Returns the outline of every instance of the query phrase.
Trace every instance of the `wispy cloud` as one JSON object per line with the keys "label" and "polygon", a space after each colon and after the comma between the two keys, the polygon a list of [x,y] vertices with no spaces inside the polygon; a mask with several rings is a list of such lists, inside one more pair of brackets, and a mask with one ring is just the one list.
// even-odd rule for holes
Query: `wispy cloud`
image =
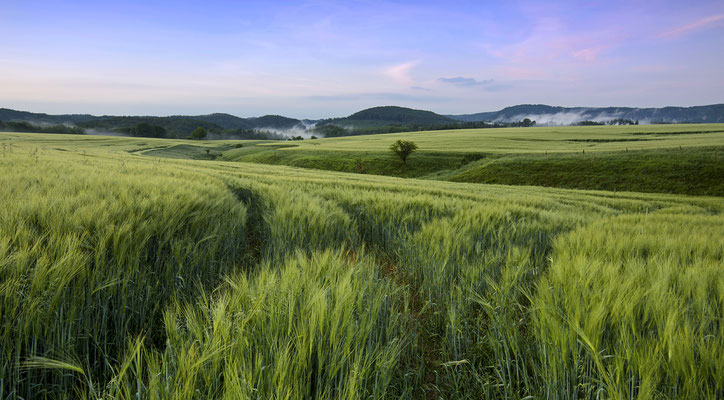
{"label": "wispy cloud", "polygon": [[383,73],[394,81],[401,84],[407,85],[411,85],[415,82],[410,75],[410,71],[420,62],[417,61],[411,61],[391,66],[385,69],[384,69]]}
{"label": "wispy cloud", "polygon": [[438,80],[444,83],[451,84],[457,86],[471,87],[476,86],[484,86],[493,83],[493,80],[484,80],[480,81],[473,78],[470,78],[458,76],[459,77],[445,78],[439,78]]}
{"label": "wispy cloud", "polygon": [[587,47],[576,50],[572,50],[570,54],[572,58],[581,61],[591,62],[596,61],[601,53],[607,49],[607,46],[594,46],[590,47]]}
{"label": "wispy cloud", "polygon": [[323,102],[340,102],[364,100],[385,101],[424,102],[443,102],[452,100],[452,97],[438,96],[420,96],[420,94],[414,94],[396,93],[392,92],[388,93],[382,92],[377,93],[354,93],[335,95],[321,95],[303,96],[302,99]]}
{"label": "wispy cloud", "polygon": [[712,26],[720,22],[724,21],[724,14],[719,14],[699,19],[693,22],[668,31],[664,32],[659,36],[664,37],[674,37],[683,35],[691,31]]}

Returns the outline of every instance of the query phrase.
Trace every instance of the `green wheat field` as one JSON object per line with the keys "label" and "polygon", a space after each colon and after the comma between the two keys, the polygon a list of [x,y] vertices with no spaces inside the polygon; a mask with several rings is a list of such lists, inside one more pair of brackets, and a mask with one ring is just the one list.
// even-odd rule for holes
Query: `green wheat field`
{"label": "green wheat field", "polygon": [[[664,125],[660,126],[561,128],[517,128],[445,132],[423,132],[289,142],[193,141],[91,136],[0,133],[0,399],[724,399],[724,199],[722,195],[723,125]],[[655,165],[643,176],[635,168],[609,188],[606,169],[593,170],[598,176],[546,182],[511,174],[521,165],[554,170],[580,154],[587,164],[610,163],[613,167],[644,160]],[[415,140],[420,148],[405,167],[385,152],[399,137]],[[666,175],[669,163],[679,161],[687,175]],[[486,184],[487,173],[509,185]],[[452,160],[441,169],[430,169],[435,160]],[[321,170],[274,164],[304,165],[301,158]],[[331,159],[317,165],[325,151]],[[369,170],[354,171],[366,162]]]}

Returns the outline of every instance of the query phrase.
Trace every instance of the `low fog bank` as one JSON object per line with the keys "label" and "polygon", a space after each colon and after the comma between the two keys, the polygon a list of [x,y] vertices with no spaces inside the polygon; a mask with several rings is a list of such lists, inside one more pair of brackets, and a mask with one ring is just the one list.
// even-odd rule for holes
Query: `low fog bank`
{"label": "low fog bank", "polygon": [[[526,118],[535,121],[537,126],[564,126],[575,125],[584,121],[591,121],[601,123],[607,123],[614,120],[623,119],[637,120],[636,118],[627,113],[599,113],[584,111],[580,112],[566,112],[543,114],[519,114],[515,116],[499,118],[493,121],[497,123],[520,121]],[[638,120],[639,124],[649,124],[652,122],[648,119]],[[671,121],[673,124],[677,121]]]}
{"label": "low fog bank", "polygon": [[84,130],[85,134],[89,135],[102,136],[127,137],[131,137],[133,136],[123,133],[123,132],[100,129],[86,128]]}
{"label": "low fog bank", "polygon": [[[304,128],[299,125],[295,127],[287,129],[269,128],[259,128],[258,131],[263,132],[268,132],[282,137],[285,139],[289,139],[297,137],[301,137],[305,139],[311,139],[312,136],[320,137],[319,133],[315,133],[311,128],[307,128],[305,123]],[[316,122],[312,127],[316,125]]]}
{"label": "low fog bank", "polygon": [[207,140],[280,140],[280,141],[293,139],[300,140],[297,138],[310,139],[314,136],[317,137],[322,137],[321,133],[298,126],[297,127],[286,129],[268,127],[264,128],[257,128],[250,130],[242,130],[238,131],[230,130],[218,132],[209,131],[204,139]]}

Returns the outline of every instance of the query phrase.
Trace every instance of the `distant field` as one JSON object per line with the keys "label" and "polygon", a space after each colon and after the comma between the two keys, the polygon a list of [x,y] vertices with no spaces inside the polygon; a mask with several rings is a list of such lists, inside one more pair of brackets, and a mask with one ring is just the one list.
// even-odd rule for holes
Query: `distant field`
{"label": "distant field", "polygon": [[[284,165],[335,171],[478,183],[497,183],[513,185],[531,185],[586,189],[595,189],[724,196],[724,124],[702,125],[595,126],[591,127],[535,128],[510,128],[406,133],[311,140],[283,144],[263,143],[223,152],[222,160]],[[389,152],[388,146],[397,139],[413,140],[420,148],[404,165]]]}
{"label": "distant field", "polygon": [[592,152],[585,155],[577,153],[553,153],[545,155],[538,153],[519,153],[497,157],[490,157],[470,163],[447,176],[447,180],[463,182],[543,186],[569,188],[607,190],[613,191],[618,190],[717,196],[724,196],[724,146],[719,147],[696,147],[621,151],[615,152]]}
{"label": "distant field", "polygon": [[[245,163],[163,158],[158,154],[198,157],[239,144],[47,135],[0,135],[0,342],[0,398],[254,399],[548,399],[720,399],[724,397],[724,225],[723,198],[440,182]],[[240,149],[254,153],[262,147],[247,143]]]}
{"label": "distant field", "polygon": [[[99,150],[162,158],[233,161],[275,165],[282,165],[331,171],[475,183],[491,183],[569,188],[719,196],[724,196],[724,124],[690,125],[607,126],[548,128],[510,128],[393,134],[297,141],[202,141],[114,137],[5,133],[0,136],[0,143],[15,140],[44,147],[64,147],[70,150],[88,153]],[[397,138],[413,139],[421,148],[403,165],[386,147]],[[476,139],[476,145],[462,146],[463,140]]]}
{"label": "distant field", "polygon": [[23,133],[0,132],[0,147],[3,143],[7,146],[22,142],[24,145],[47,149],[57,148],[66,151],[81,151],[90,152],[101,151],[105,153],[125,153],[163,157],[168,158],[201,159],[209,159],[208,149],[210,153],[219,154],[223,151],[230,150],[241,143],[245,145],[254,145],[261,142],[257,141],[222,140],[204,141],[127,137],[121,136],[77,135]]}
{"label": "distant field", "polygon": [[308,140],[293,143],[297,146],[286,149],[313,150],[359,151],[387,151],[390,145],[398,139],[411,140],[417,143],[421,151],[428,152],[498,153],[612,151],[630,149],[644,149],[687,146],[715,146],[724,144],[724,124],[684,124],[676,125],[601,126],[569,127],[499,128],[444,131],[431,131],[332,138],[321,140]]}

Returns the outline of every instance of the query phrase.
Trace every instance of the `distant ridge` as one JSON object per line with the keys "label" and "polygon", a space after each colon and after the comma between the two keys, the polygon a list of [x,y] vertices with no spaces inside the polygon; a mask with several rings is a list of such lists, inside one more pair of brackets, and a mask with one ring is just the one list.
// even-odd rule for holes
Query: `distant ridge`
{"label": "distant ridge", "polygon": [[343,118],[337,118],[322,120],[317,125],[326,125],[331,124],[343,127],[368,128],[389,125],[416,126],[421,126],[438,124],[455,123],[454,119],[430,111],[420,110],[396,106],[380,106],[366,109],[355,113]]}
{"label": "distant ridge", "polygon": [[243,118],[224,113],[191,116],[179,115],[163,117],[153,116],[96,116],[88,114],[66,114],[54,115],[0,108],[0,121],[23,121],[38,124],[63,124],[98,130],[116,130],[133,126],[142,123],[146,123],[163,127],[171,132],[187,136],[194,129],[199,126],[212,131],[219,131],[233,129],[271,129],[286,130],[298,127],[304,127],[301,120],[275,115],[268,115],[252,118]]}
{"label": "distant ridge", "polygon": [[242,118],[228,114],[222,113],[213,113],[215,114],[192,116],[174,116],[178,118],[188,118],[208,122],[216,125],[224,129],[277,129],[282,130],[295,128],[303,123],[300,120],[278,115],[265,115],[260,117]]}
{"label": "distant ridge", "polygon": [[315,126],[319,128],[335,128],[317,131],[322,136],[334,135],[334,129],[338,130],[337,135],[383,133],[425,129],[455,129],[463,127],[477,127],[485,121],[494,124],[514,124],[527,118],[539,125],[570,125],[584,121],[607,122],[619,119],[637,121],[641,124],[662,123],[724,123],[724,104],[719,104],[689,107],[640,108],[624,107],[563,107],[538,104],[524,104],[505,108],[499,111],[457,115],[442,115],[429,111],[396,106],[386,106],[374,107],[359,111],[346,117],[317,120],[301,120],[278,115],[267,115],[251,118],[243,118],[225,113],[216,113],[204,115],[179,115],[163,117],[153,116],[96,116],[88,114],[65,114],[55,115],[0,108],[0,121],[28,122],[35,124],[62,124],[104,132],[123,132],[141,123],[164,127],[172,136],[185,137],[198,126],[215,133],[244,130],[297,131]]}
{"label": "distant ridge", "polygon": [[42,113],[34,113],[25,111],[21,111],[5,108],[0,108],[0,121],[22,121],[52,124],[74,124],[105,118],[87,114],[66,114],[54,115]]}
{"label": "distant ridge", "polygon": [[589,121],[604,122],[620,118],[640,121],[641,124],[660,123],[724,123],[724,104],[719,104],[689,107],[638,108],[624,107],[561,107],[538,104],[525,104],[505,108],[499,111],[447,116],[459,121],[472,122],[476,121],[509,122],[519,121],[526,118],[537,121],[538,125],[568,125],[587,120]]}

